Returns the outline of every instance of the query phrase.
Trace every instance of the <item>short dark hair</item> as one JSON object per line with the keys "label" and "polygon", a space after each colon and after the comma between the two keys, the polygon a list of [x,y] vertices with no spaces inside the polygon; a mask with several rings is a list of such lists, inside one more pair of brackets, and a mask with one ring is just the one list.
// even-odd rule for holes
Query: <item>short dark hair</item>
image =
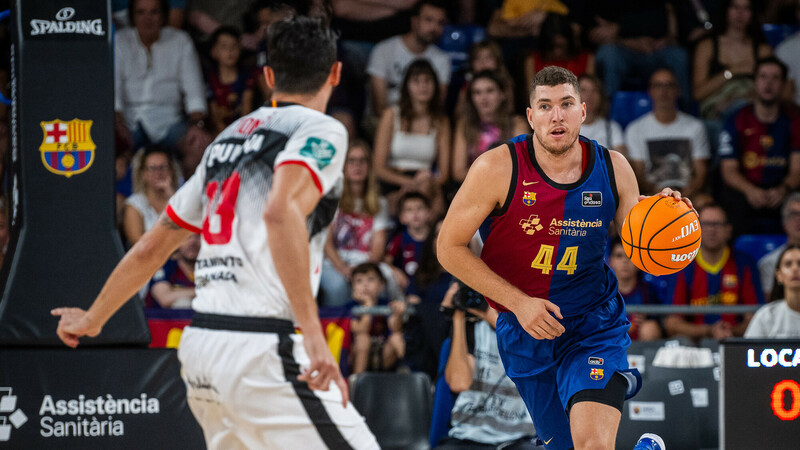
{"label": "short dark hair", "polygon": [[537,86],[548,86],[550,87],[564,84],[568,84],[572,85],[580,101],[580,86],[577,78],[574,73],[567,69],[557,66],[548,66],[537,72],[530,86],[529,96],[532,96]]}
{"label": "short dark hair", "polygon": [[[161,12],[162,17],[161,24],[162,27],[166,26],[168,21],[170,8],[168,0],[159,0],[159,8]],[[137,0],[130,0],[128,7],[128,17],[129,23],[131,27],[135,27],[134,16],[135,9]]]}
{"label": "short dark hair", "polygon": [[275,75],[275,89],[282,92],[296,94],[308,94],[317,92],[323,85],[328,77],[332,66],[337,60],[336,51],[337,35],[325,25],[322,19],[298,16],[277,22],[270,26],[267,37],[268,63]]}
{"label": "short dark hair", "polygon": [[778,58],[774,56],[768,56],[757,60],[754,68],[753,75],[757,74],[760,68],[765,65],[772,64],[776,65],[780,68],[782,76],[782,80],[785,81],[787,80],[788,72],[788,68],[786,64]]}
{"label": "short dark hair", "polygon": [[413,10],[413,16],[419,16],[423,6],[429,6],[443,10],[446,12],[447,8],[444,2],[440,0],[420,0],[415,6]]}
{"label": "short dark hair", "polygon": [[430,208],[430,199],[425,195],[420,192],[416,191],[410,191],[403,194],[398,200],[398,212],[401,212],[406,202],[412,200],[418,200],[422,201],[427,208]]}
{"label": "short dark hair", "polygon": [[385,284],[386,280],[377,263],[370,262],[366,262],[358,265],[353,268],[351,272],[351,279],[360,274],[365,274],[372,273],[376,274],[380,281]]}

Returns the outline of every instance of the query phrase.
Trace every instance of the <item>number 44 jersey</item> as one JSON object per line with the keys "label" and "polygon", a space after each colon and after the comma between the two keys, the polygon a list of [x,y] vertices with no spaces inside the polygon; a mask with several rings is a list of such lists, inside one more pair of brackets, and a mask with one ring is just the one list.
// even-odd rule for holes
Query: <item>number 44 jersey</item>
{"label": "number 44 jersey", "polygon": [[170,200],[166,213],[176,224],[202,235],[202,244],[195,267],[196,296],[192,307],[199,312],[243,316],[272,317],[295,321],[287,295],[277,274],[268,243],[268,231],[263,218],[264,208],[270,194],[274,174],[279,166],[293,164],[306,168],[310,175],[308,179],[320,193],[321,197],[315,209],[307,218],[306,226],[309,234],[310,283],[315,296],[318,289],[326,232],[336,212],[342,188],[342,173],[347,145],[347,132],[341,123],[317,111],[299,105],[274,103],[271,107],[265,106],[233,123],[221,133],[207,149],[195,173]]}

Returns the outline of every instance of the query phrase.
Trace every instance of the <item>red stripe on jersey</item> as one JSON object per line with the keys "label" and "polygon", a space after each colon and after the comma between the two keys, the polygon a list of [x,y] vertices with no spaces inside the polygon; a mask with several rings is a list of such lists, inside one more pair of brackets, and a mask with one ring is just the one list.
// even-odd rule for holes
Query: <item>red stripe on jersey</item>
{"label": "red stripe on jersey", "polygon": [[174,223],[187,230],[197,234],[199,234],[203,231],[197,227],[192,225],[180,218],[170,205],[167,205],[165,211],[167,215]]}
{"label": "red stripe on jersey", "polygon": [[309,172],[315,185],[321,194],[323,193],[323,188],[321,183],[316,173],[308,164],[303,161],[284,161],[277,165],[275,168],[276,172],[278,168],[284,165],[292,164],[299,165],[305,167]]}

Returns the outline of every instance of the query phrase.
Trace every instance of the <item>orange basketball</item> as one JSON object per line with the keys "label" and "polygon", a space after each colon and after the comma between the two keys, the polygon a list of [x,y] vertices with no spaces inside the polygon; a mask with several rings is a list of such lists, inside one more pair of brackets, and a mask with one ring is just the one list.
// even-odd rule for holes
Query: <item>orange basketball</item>
{"label": "orange basketball", "polygon": [[635,266],[644,271],[654,275],[665,275],[674,273],[684,268],[695,258],[701,242],[701,232],[697,214],[682,201],[677,201],[672,197],[652,196],[636,204],[628,213],[620,233],[624,250]]}

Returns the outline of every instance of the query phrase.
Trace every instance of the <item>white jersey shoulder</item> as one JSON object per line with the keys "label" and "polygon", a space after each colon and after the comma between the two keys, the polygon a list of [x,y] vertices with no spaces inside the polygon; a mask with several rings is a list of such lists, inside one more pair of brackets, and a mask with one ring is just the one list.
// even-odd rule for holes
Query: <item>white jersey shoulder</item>
{"label": "white jersey shoulder", "polygon": [[309,181],[322,195],[316,208],[308,218],[310,272],[309,277],[315,295],[318,288],[325,235],[335,213],[341,193],[342,173],[347,145],[347,133],[343,125],[334,119],[317,111],[298,105],[277,107],[263,107],[231,124],[209,145],[195,173],[170,200],[167,213],[177,224],[202,234],[202,245],[195,268],[196,297],[193,303],[194,310],[209,313],[294,319],[288,298],[276,272],[267,239],[268,231],[263,220],[264,207],[269,196],[274,172],[284,164],[298,164],[309,171]]}

